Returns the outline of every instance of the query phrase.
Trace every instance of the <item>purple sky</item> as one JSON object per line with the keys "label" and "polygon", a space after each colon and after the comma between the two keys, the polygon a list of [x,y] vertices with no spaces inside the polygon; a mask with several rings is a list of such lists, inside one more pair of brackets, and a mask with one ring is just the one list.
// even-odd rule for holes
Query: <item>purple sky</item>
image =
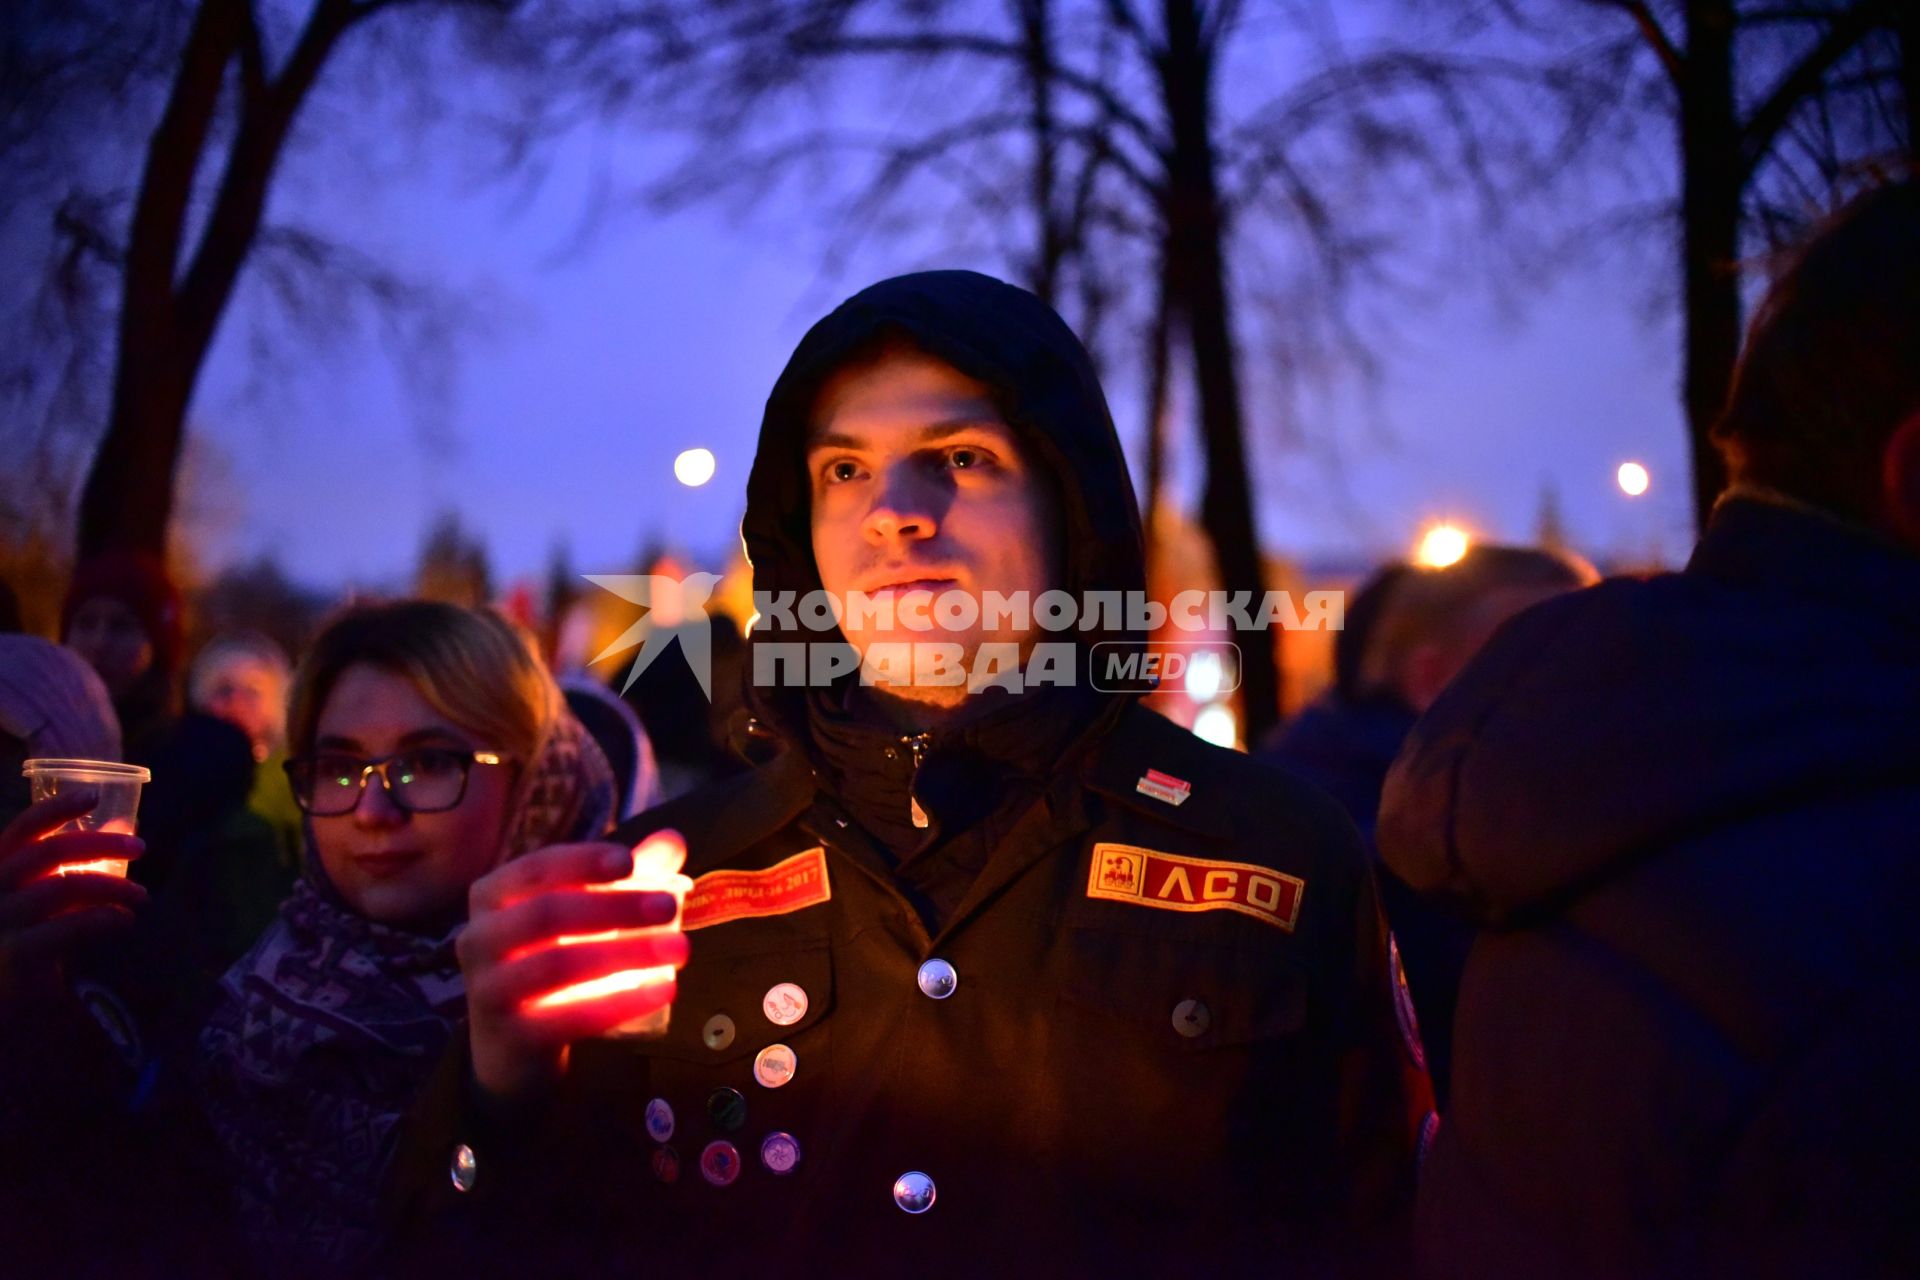
{"label": "purple sky", "polygon": [[[613,214],[584,247],[573,250],[593,144],[576,139],[531,200],[475,184],[458,162],[390,146],[349,160],[290,167],[274,201],[391,261],[460,289],[478,320],[457,339],[443,433],[426,431],[377,336],[350,340],[286,377],[259,372],[242,311],[225,326],[193,415],[224,475],[203,540],[214,563],[271,551],[293,575],[325,588],[406,582],[427,523],[450,506],[485,538],[499,580],[539,573],[556,538],[567,542],[579,573],[626,572],[642,544],[666,540],[711,563],[734,547],[741,495],[763,398],[810,320],[857,287],[897,271],[938,264],[1003,271],[996,263],[875,245],[837,281],[817,278],[818,234],[792,200],[741,226],[710,207],[666,218],[640,210]],[[1275,446],[1271,429],[1254,439],[1263,531],[1272,549],[1311,559],[1404,555],[1424,521],[1445,515],[1491,537],[1529,538],[1544,486],[1554,486],[1575,545],[1597,557],[1683,557],[1690,540],[1673,324],[1649,303],[1665,281],[1666,249],[1654,243],[1604,262],[1574,263],[1507,315],[1467,280],[1442,303],[1405,313],[1373,414],[1351,393],[1308,403],[1315,441],[1332,441],[1340,459],[1341,487],[1321,458]],[[1137,370],[1111,370],[1109,390],[1129,451],[1138,455]],[[698,444],[719,455],[716,479],[695,491],[672,480],[673,456]],[[1632,457],[1652,470],[1652,492],[1631,502],[1614,487],[1614,468]],[[615,154],[615,175],[644,172],[664,151],[630,142]],[[1175,458],[1175,481],[1190,503],[1201,477],[1190,448]]]}

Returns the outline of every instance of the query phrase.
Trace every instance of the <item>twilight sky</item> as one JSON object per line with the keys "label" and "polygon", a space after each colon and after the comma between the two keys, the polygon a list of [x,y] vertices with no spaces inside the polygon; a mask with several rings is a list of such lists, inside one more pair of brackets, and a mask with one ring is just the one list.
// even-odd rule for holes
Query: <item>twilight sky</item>
{"label": "twilight sky", "polygon": [[[819,231],[793,196],[742,224],[710,206],[668,217],[637,208],[611,213],[584,242],[578,233],[596,156],[634,182],[665,155],[665,144],[579,137],[555,153],[552,173],[532,197],[478,184],[458,160],[397,141],[288,166],[274,202],[397,265],[455,288],[474,318],[455,338],[438,427],[427,427],[377,330],[277,371],[254,358],[244,304],[224,328],[192,417],[216,456],[202,540],[214,564],[270,552],[296,577],[323,588],[404,584],[434,514],[452,507],[486,541],[498,580],[539,573],[556,541],[568,543],[578,573],[627,572],[640,546],[663,541],[712,564],[734,547],[742,492],[763,397],[806,326],[847,293],[888,274],[932,265],[1004,270],[990,261],[875,243],[836,280],[817,275]],[[1593,556],[1682,559],[1690,540],[1673,319],[1653,304],[1670,266],[1665,243],[1649,243],[1563,268],[1546,287],[1502,311],[1472,281],[1402,315],[1373,411],[1352,393],[1308,403],[1312,438],[1339,456],[1285,449],[1256,434],[1255,481],[1269,547],[1309,559],[1403,555],[1425,521],[1448,516],[1489,537],[1528,539],[1546,486],[1555,488],[1573,542]],[[1111,369],[1109,391],[1128,451],[1138,456],[1137,369]],[[672,480],[673,456],[697,444],[719,455],[716,479],[695,491]],[[1614,468],[1631,457],[1649,466],[1653,489],[1630,501],[1614,486]],[[1190,449],[1175,459],[1175,485],[1191,499],[1200,478]]]}

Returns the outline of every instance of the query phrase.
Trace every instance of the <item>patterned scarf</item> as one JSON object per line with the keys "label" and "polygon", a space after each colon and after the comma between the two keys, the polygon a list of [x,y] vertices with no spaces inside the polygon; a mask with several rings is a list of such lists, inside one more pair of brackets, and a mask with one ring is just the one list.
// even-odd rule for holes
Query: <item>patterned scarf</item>
{"label": "patterned scarf", "polygon": [[[378,1191],[402,1118],[435,1068],[464,1010],[464,987],[453,945],[463,925],[431,938],[375,923],[349,909],[321,871],[309,836],[308,872],[255,947],[228,972],[201,1041],[207,1113],[233,1165],[243,1227],[260,1255],[297,1274],[350,1270],[375,1248]],[[564,716],[522,781],[502,841],[500,862],[549,843],[596,838],[607,831],[613,816],[615,781],[600,749],[570,716]]]}

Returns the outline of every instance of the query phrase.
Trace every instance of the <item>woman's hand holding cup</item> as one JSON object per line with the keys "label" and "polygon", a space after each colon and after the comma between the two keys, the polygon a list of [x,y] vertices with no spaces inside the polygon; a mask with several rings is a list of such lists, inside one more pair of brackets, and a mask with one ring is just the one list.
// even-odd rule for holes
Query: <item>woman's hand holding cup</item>
{"label": "woman's hand holding cup", "polygon": [[101,866],[139,858],[145,846],[137,837],[113,831],[81,829],[76,821],[92,812],[99,797],[84,788],[65,792],[31,805],[0,833],[0,994],[11,996],[22,983],[57,972],[58,963],[78,943],[131,923],[133,910],[147,899],[144,888],[119,876],[87,870],[62,871],[76,865]]}

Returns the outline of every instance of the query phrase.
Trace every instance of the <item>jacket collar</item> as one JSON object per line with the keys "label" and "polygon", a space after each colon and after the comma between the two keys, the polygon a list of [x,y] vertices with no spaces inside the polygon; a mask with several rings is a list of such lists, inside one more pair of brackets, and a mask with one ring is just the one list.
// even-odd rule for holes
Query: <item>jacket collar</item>
{"label": "jacket collar", "polygon": [[1730,492],[1718,504],[1685,572],[1717,579],[1745,588],[1762,589],[1805,601],[1832,601],[1852,611],[1877,613],[1920,629],[1920,558],[1870,531],[1820,510],[1764,490],[1741,488]]}

